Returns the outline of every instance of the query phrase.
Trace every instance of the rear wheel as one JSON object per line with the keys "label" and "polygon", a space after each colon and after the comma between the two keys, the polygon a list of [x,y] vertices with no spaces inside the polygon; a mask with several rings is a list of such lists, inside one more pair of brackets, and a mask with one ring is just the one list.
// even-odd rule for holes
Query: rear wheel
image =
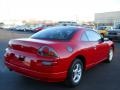
{"label": "rear wheel", "polygon": [[66,84],[71,87],[74,87],[80,84],[81,76],[82,78],[83,68],[83,64],[80,59],[75,59],[70,68],[68,72],[67,79],[66,80]]}

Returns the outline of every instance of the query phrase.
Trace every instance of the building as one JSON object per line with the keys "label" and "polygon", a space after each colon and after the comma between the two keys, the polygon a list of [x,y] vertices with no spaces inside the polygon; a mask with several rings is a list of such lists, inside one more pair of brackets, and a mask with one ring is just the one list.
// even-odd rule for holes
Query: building
{"label": "building", "polygon": [[95,18],[94,22],[99,25],[102,25],[100,24],[105,25],[114,25],[115,22],[120,22],[120,11],[113,11],[115,12],[111,12],[97,13],[95,14]]}

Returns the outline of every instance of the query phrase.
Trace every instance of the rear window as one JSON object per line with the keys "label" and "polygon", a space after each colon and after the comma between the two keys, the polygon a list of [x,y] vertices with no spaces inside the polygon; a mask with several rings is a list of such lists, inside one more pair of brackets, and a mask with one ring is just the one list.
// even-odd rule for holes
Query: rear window
{"label": "rear window", "polygon": [[40,31],[37,33],[33,34],[30,38],[37,39],[52,40],[70,40],[76,31],[77,31],[76,28],[70,27],[54,27],[46,29],[45,29],[41,31]]}

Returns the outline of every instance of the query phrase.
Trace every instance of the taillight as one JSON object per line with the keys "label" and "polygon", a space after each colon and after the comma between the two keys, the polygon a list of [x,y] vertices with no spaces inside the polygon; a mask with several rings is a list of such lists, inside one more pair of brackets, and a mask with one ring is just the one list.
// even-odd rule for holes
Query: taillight
{"label": "taillight", "polygon": [[58,57],[57,54],[53,48],[46,46],[42,46],[38,51],[41,56],[52,57]]}

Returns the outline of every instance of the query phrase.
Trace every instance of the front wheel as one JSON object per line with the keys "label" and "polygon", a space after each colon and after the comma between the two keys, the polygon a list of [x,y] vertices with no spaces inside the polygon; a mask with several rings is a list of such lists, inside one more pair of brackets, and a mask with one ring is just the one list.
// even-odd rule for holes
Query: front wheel
{"label": "front wheel", "polygon": [[66,84],[71,87],[74,87],[80,84],[81,76],[82,78],[83,68],[83,64],[80,59],[75,59],[70,68],[68,72],[67,79],[66,80]]}
{"label": "front wheel", "polygon": [[107,62],[108,63],[110,63],[113,59],[114,54],[113,53],[113,49],[112,47],[109,51]]}

